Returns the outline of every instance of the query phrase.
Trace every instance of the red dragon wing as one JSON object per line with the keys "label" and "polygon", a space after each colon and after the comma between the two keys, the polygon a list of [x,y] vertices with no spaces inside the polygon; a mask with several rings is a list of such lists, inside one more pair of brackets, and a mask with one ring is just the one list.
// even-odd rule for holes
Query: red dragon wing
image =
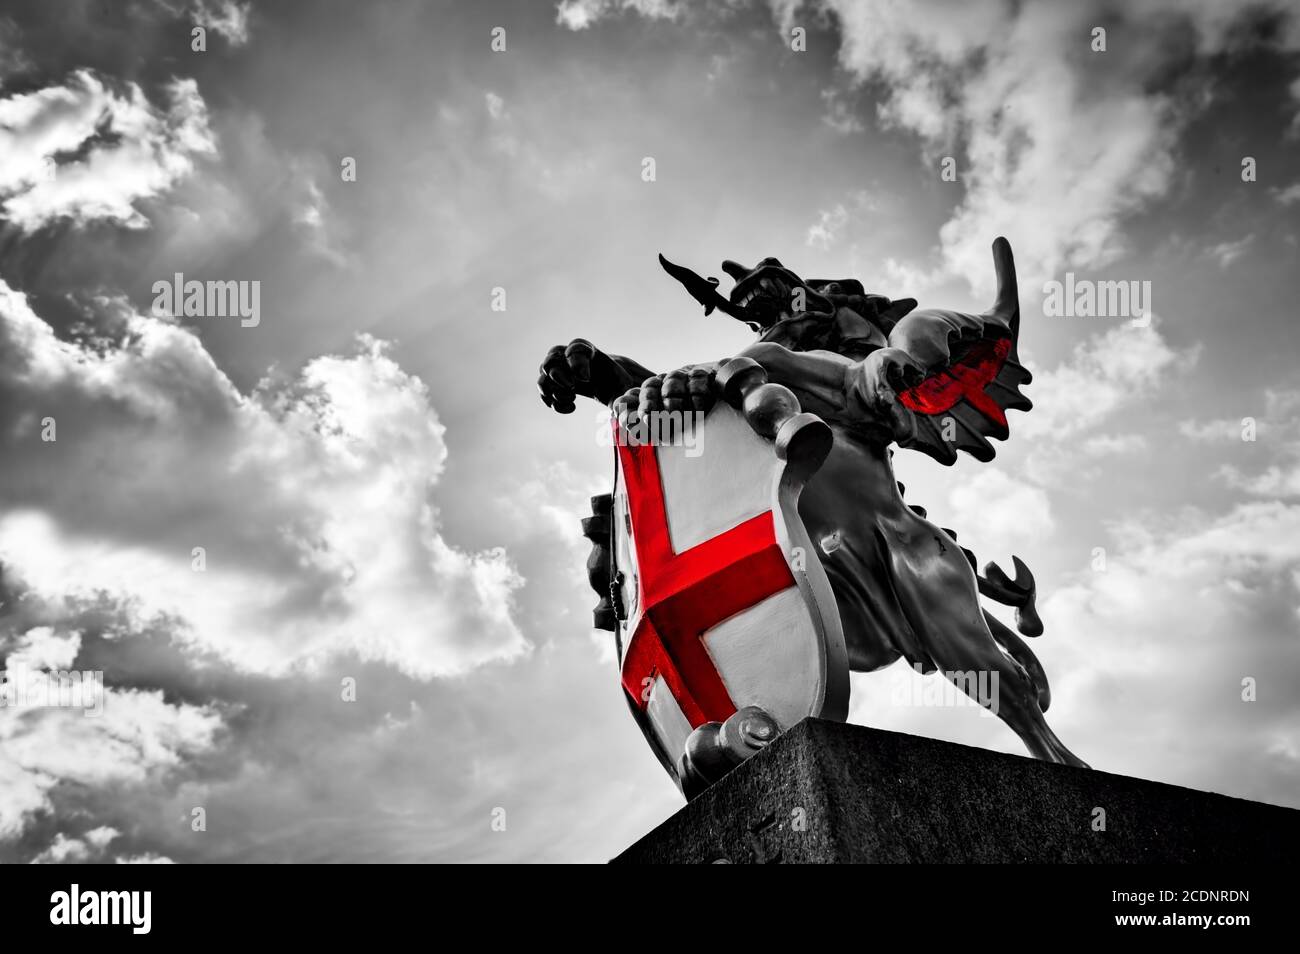
{"label": "red dragon wing", "polygon": [[986,438],[1005,440],[1009,433],[1006,410],[1028,411],[1033,405],[1018,389],[1032,379],[1030,373],[1017,360],[1019,305],[1015,269],[1010,244],[1000,236],[992,245],[998,288],[996,302],[988,312],[978,315],[935,309],[916,310],[902,318],[889,334],[889,345],[907,351],[928,374],[920,384],[898,395],[910,424],[910,434],[898,442],[903,447],[919,450],[946,465],[955,463],[959,449],[982,461],[992,460],[996,451]]}

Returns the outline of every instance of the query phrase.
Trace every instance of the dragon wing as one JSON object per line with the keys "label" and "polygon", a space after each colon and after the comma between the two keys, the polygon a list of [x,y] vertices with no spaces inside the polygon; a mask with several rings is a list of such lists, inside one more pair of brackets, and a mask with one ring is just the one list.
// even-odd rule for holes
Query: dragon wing
{"label": "dragon wing", "polygon": [[1006,410],[1028,411],[1033,405],[1018,389],[1032,379],[1030,374],[1018,361],[1019,300],[1015,269],[1010,244],[1001,236],[992,244],[998,289],[994,307],[980,315],[936,309],[915,310],[901,319],[889,334],[889,345],[907,351],[928,374],[921,383],[898,395],[911,433],[897,442],[903,447],[919,450],[946,465],[955,463],[959,449],[982,461],[992,460],[996,451],[986,438],[1005,440],[1009,433]]}

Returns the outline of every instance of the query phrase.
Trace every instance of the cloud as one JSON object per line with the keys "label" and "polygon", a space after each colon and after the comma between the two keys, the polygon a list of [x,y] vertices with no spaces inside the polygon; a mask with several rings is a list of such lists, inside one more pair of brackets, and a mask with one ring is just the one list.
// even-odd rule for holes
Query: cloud
{"label": "cloud", "polygon": [[225,38],[232,46],[237,47],[245,45],[250,37],[248,23],[251,3],[240,3],[233,0],[195,0],[191,7],[191,14],[195,23],[202,25]]}
{"label": "cloud", "polygon": [[175,862],[171,859],[163,856],[152,854],[145,854],[123,857],[119,857],[113,860],[117,864],[174,864]]}
{"label": "cloud", "polygon": [[1221,419],[1205,421],[1185,420],[1179,423],[1179,433],[1196,442],[1221,444],[1242,454],[1263,455],[1269,463],[1250,474],[1236,464],[1222,464],[1214,475],[1228,486],[1255,496],[1285,498],[1300,495],[1300,389],[1278,388],[1264,390],[1262,413],[1237,419]]}
{"label": "cloud", "polygon": [[1146,438],[1138,434],[1126,433],[1128,434],[1099,434],[1090,436],[1083,441],[1081,448],[1084,454],[1093,457],[1128,454],[1147,449],[1148,443]]}
{"label": "cloud", "polygon": [[822,116],[822,121],[831,128],[841,135],[851,135],[865,131],[865,125],[835,88],[829,88],[822,91],[821,97],[825,105],[825,110]]}
{"label": "cloud", "polygon": [[[904,16],[894,3],[833,0],[804,4],[773,0],[774,12],[788,26],[804,8],[834,12],[841,31],[840,62],[858,82],[882,84],[876,117],[883,126],[915,133],[929,163],[947,155],[956,156],[966,194],[941,231],[941,258],[946,271],[966,277],[980,294],[990,290],[986,248],[993,235],[1011,236],[1026,285],[1070,267],[1100,267],[1116,259],[1123,251],[1121,227],[1124,218],[1168,191],[1178,167],[1176,149],[1179,134],[1206,99],[1189,101],[1151,92],[1151,83],[1184,54],[1179,44],[1148,44],[1139,58],[1124,54],[1125,37],[1173,33],[1174,24],[1192,30],[1198,55],[1209,56],[1231,47],[1234,23],[1248,10],[1246,5],[1158,2],[1118,10],[1094,4],[1013,4],[992,0],[956,4],[936,2],[908,4]],[[1287,24],[1275,40],[1284,50],[1300,49],[1300,29],[1283,2],[1255,6],[1271,10]],[[1110,31],[1108,52],[1091,51],[1091,29],[1105,23]]]}
{"label": "cloud", "polygon": [[163,109],[151,105],[138,85],[129,82],[116,91],[89,70],[80,70],[62,84],[0,98],[0,216],[28,233],[62,218],[79,225],[101,220],[132,228],[145,228],[150,222],[135,204],[160,194],[194,170],[196,159],[216,153],[216,144],[208,124],[206,106],[193,80],[175,79],[166,86],[167,104]]}
{"label": "cloud", "polygon": [[[1122,228],[1125,219],[1169,191],[1179,168],[1178,141],[1192,119],[1214,100],[1204,87],[1183,89],[1166,81],[1171,71],[1184,68],[1188,45],[1173,38],[1189,36],[1196,56],[1204,58],[1240,49],[1242,23],[1272,15],[1279,27],[1259,36],[1282,51],[1300,51],[1300,18],[1285,0],[1233,4],[1204,0],[1158,0],[1121,9],[1099,3],[1010,4],[1002,0],[909,2],[905,10],[888,0],[768,0],[774,17],[786,32],[806,13],[832,15],[840,34],[839,62],[856,85],[879,89],[875,115],[880,126],[915,134],[925,162],[935,166],[945,156],[956,158],[965,194],[940,232],[941,270],[967,279],[978,295],[989,294],[994,279],[987,268],[987,245],[993,236],[1008,235],[1017,249],[1023,285],[1032,286],[1068,267],[1099,268],[1116,260],[1125,251]],[[572,29],[585,29],[601,18],[633,10],[648,18],[678,19],[688,8],[665,0],[563,0],[556,21]],[[823,94],[829,109],[826,121],[842,131],[854,131],[833,89]],[[1167,38],[1143,45],[1141,56],[1128,55],[1127,39],[1136,35]],[[1107,50],[1093,51],[1093,29],[1105,25]],[[1158,82],[1174,92],[1152,93]]]}
{"label": "cloud", "polygon": [[[1012,419],[1012,439],[1025,441],[1024,474],[1043,487],[1056,488],[1095,478],[1101,458],[1132,454],[1147,446],[1147,439],[1140,431],[1149,425],[1151,403],[1167,388],[1171,379],[1193,368],[1199,359],[1200,345],[1177,350],[1163,338],[1159,316],[1152,315],[1149,321],[1135,320],[1114,324],[1099,318],[1110,326],[1077,344],[1071,354],[1054,368],[1037,372],[1027,392],[1035,404],[1031,413]],[[1149,410],[1135,415],[1132,409],[1145,406]],[[1044,319],[1054,321],[1087,321],[1091,319]]]}
{"label": "cloud", "polygon": [[1223,441],[1231,439],[1240,440],[1243,432],[1244,420],[1219,419],[1207,421],[1185,420],[1179,423],[1178,427],[1180,434],[1198,442],[1210,442]]}
{"label": "cloud", "polygon": [[1009,550],[1043,539],[1056,528],[1048,493],[1040,487],[1010,476],[998,468],[986,466],[953,488],[949,496],[951,512],[961,515],[962,543],[967,533],[982,544],[995,540],[1001,549]]}
{"label": "cloud", "polygon": [[1207,249],[1206,253],[1208,257],[1215,259],[1221,268],[1226,268],[1239,259],[1247,252],[1254,243],[1255,235],[1251,233],[1235,241],[1219,243]]}
{"label": "cloud", "polygon": [[159,0],[155,0],[156,8],[165,15],[188,21],[195,26],[200,26],[223,37],[233,48],[246,45],[249,39],[249,19],[251,11],[251,0]]}
{"label": "cloud", "polygon": [[120,834],[117,830],[109,826],[100,826],[86,832],[83,837],[70,837],[61,832],[57,833],[54,839],[47,848],[30,861],[34,864],[67,863],[79,863],[87,861],[99,854],[106,846]]}
{"label": "cloud", "polygon": [[1121,407],[1155,391],[1168,372],[1190,367],[1197,361],[1198,349],[1176,352],[1159,332],[1155,316],[1146,324],[1136,320],[1122,323],[1077,345],[1070,359],[1053,369],[1036,374],[1032,388],[1034,412],[1017,421],[1013,429],[1019,434],[1034,440],[1061,440],[1071,437],[1103,421]]}
{"label": "cloud", "polygon": [[[512,659],[528,649],[511,615],[512,593],[523,582],[502,550],[463,553],[441,537],[431,492],[447,460],[444,432],[422,382],[404,373],[377,340],[362,338],[354,355],[316,357],[296,375],[272,375],[249,394],[240,393],[217,367],[196,336],[167,321],[127,313],[122,346],[103,349],[58,339],[22,296],[0,283],[0,432],[8,465],[0,481],[6,511],[0,515],[0,560],[36,591],[52,599],[103,592],[131,595],[142,618],[164,613],[182,620],[190,639],[254,671],[281,671],[305,659],[346,651],[391,663],[417,675],[462,672],[491,660]],[[42,442],[40,420],[57,421],[57,441]],[[203,547],[204,570],[195,571],[194,547]]]}
{"label": "cloud", "polygon": [[31,68],[32,64],[29,56],[20,46],[21,31],[15,22],[8,17],[0,16],[0,85],[9,75],[23,72]]}
{"label": "cloud", "polygon": [[74,633],[58,633],[50,626],[33,627],[22,634],[8,651],[5,665],[10,669],[25,667],[42,670],[67,670],[71,668],[80,646],[79,634]]}
{"label": "cloud", "polygon": [[1300,496],[1300,469],[1295,466],[1282,466],[1274,464],[1267,467],[1264,471],[1248,476],[1232,465],[1225,465],[1217,472],[1217,476],[1230,486],[1257,496],[1272,497],[1291,497]]}
{"label": "cloud", "polygon": [[[312,833],[292,831],[304,803],[328,798],[342,818],[375,815],[372,850],[472,854],[462,824],[439,808],[409,824],[435,826],[413,847],[406,822],[384,810],[400,787],[406,817],[443,784],[440,772],[484,751],[481,724],[509,706],[493,689],[513,667],[495,667],[486,681],[467,686],[431,677],[473,673],[531,651],[515,621],[515,594],[524,582],[502,549],[462,552],[441,536],[433,495],[448,458],[444,431],[421,382],[400,370],[381,343],[364,337],[351,355],[317,357],[293,375],[274,370],[252,390],[241,393],[221,372],[196,336],[170,322],[135,313],[122,299],[102,300],[94,337],[65,342],[35,313],[25,297],[0,283],[0,453],[16,464],[0,475],[0,584],[0,658],[13,665],[104,669],[107,691],[102,719],[64,709],[0,710],[0,847],[12,857],[152,863],[222,857],[236,846],[257,857],[281,859],[308,851]],[[536,510],[565,525],[567,572],[555,567],[555,588],[536,597],[554,604],[559,582],[580,590],[582,558],[572,518],[539,483]],[[186,840],[188,811],[196,804],[235,815],[258,810],[222,837]],[[128,833],[111,853],[68,826],[75,818]],[[481,785],[455,789],[458,807],[491,796],[515,806],[520,799]],[[319,790],[340,752],[366,772]],[[362,702],[353,707],[339,701],[342,677],[356,678]],[[336,857],[351,836],[339,832],[317,857]],[[523,698],[536,677],[519,672],[510,704]],[[57,440],[39,441],[40,420],[57,420]],[[206,569],[195,572],[192,547],[204,547]],[[387,777],[389,794],[376,803],[373,783]],[[529,771],[548,773],[551,749]],[[411,762],[412,749],[441,754]]]}
{"label": "cloud", "polygon": [[867,189],[856,189],[848,196],[845,202],[838,203],[830,209],[820,210],[818,221],[808,228],[805,238],[805,245],[827,251],[840,242],[856,218],[865,213],[874,213],[880,210],[880,204],[875,192]]}
{"label": "cloud", "polygon": [[[1220,515],[1190,512],[1175,520],[1122,521],[1111,528],[1118,545],[1109,548],[1104,571],[1092,571],[1052,594],[1042,608],[1060,652],[1054,720],[1064,738],[1097,768],[1294,805],[1300,774],[1298,719],[1300,708],[1292,689],[1300,679],[1300,658],[1293,649],[1300,606],[1300,508],[1275,501],[1244,504]],[[1243,679],[1257,682],[1257,702],[1243,700]]]}
{"label": "cloud", "polygon": [[[1247,503],[1220,514],[1187,510],[1175,518],[1129,518],[1112,523],[1104,568],[1085,571],[1052,588],[1039,605],[1049,633],[1033,647],[1051,677],[1053,701],[1047,720],[1069,748],[1097,769],[1300,808],[1300,705],[1292,689],[1300,680],[1300,658],[1293,649],[1300,616],[1300,508],[1275,501]],[[1007,727],[973,709],[921,708],[892,704],[892,686],[918,677],[897,666],[886,673],[855,675],[851,721],[1024,754],[1022,744]],[[1255,690],[1255,702],[1244,697],[1248,679]]]}
{"label": "cloud", "polygon": [[[59,834],[85,840],[84,829],[106,825],[122,833],[95,861],[160,856],[178,861],[579,860],[607,857],[679,807],[679,799],[623,710],[613,663],[595,654],[561,592],[585,586],[572,525],[584,487],[579,482],[557,497],[538,490],[567,532],[557,536],[547,519],[524,529],[546,574],[529,618],[549,638],[526,665],[486,665],[459,679],[416,680],[387,664],[340,656],[275,677],[249,673],[192,646],[172,619],[142,624],[128,601],[104,596],[71,604],[45,603],[29,591],[0,585],[0,630],[14,622],[83,632],[77,667],[103,669],[105,683],[120,690],[159,691],[178,704],[201,705],[220,713],[223,723],[211,746],[184,751],[176,763],[143,778],[63,779],[58,766],[46,766],[55,782],[27,816],[22,834],[0,840],[0,861],[26,861],[46,850]],[[487,826],[497,805],[509,811],[509,831],[496,833]],[[209,830],[196,834],[190,823],[194,806],[204,806]],[[356,678],[356,701],[345,701],[339,690],[343,675]],[[592,719],[607,702],[619,718]],[[590,591],[578,604],[589,625]]]}
{"label": "cloud", "polygon": [[[452,163],[469,162],[493,173],[493,189],[520,187],[555,201],[570,200],[589,192],[594,174],[606,159],[588,148],[574,153],[571,141],[562,136],[557,139],[558,127],[545,113],[530,109],[512,110],[501,95],[489,90],[483,93],[484,108],[478,128],[497,160],[484,167],[481,154],[459,156]],[[448,142],[469,142],[463,127],[463,117],[455,109],[440,110],[439,124],[448,128]]]}
{"label": "cloud", "polygon": [[309,175],[305,175],[305,191],[293,215],[293,221],[308,250],[336,266],[342,266],[348,263],[348,256],[338,248],[331,232],[329,216],[329,203],[321,189]]}
{"label": "cloud", "polygon": [[1282,189],[1275,188],[1271,188],[1270,193],[1280,205],[1286,207],[1300,201],[1300,180]]}
{"label": "cloud", "polygon": [[[222,724],[220,714],[211,706],[167,703],[161,691],[117,690],[106,686],[102,712],[98,715],[72,708],[0,708],[0,785],[6,796],[0,803],[0,839],[18,836],[30,816],[53,808],[51,792],[60,784],[94,788],[121,785],[160,784],[168,771],[214,745]],[[75,854],[79,846],[66,843],[60,850]]]}
{"label": "cloud", "polygon": [[1289,86],[1289,91],[1297,106],[1297,110],[1288,128],[1288,136],[1295,137],[1300,135],[1300,78],[1298,78]]}
{"label": "cloud", "polygon": [[848,211],[843,204],[837,204],[833,209],[820,211],[818,222],[808,228],[805,240],[806,245],[823,250],[829,250],[839,237],[848,221],[849,215]]}
{"label": "cloud", "polygon": [[561,0],[557,7],[556,22],[570,30],[579,31],[586,29],[598,20],[609,15],[631,11],[651,19],[662,19],[675,20],[684,13],[684,5],[676,0]]}

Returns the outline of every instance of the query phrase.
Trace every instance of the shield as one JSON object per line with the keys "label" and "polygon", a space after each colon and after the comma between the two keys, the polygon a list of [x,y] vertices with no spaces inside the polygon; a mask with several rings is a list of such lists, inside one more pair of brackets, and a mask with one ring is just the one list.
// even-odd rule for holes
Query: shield
{"label": "shield", "polygon": [[708,722],[721,722],[744,706],[760,706],[785,730],[808,715],[843,720],[848,701],[848,666],[840,621],[831,588],[797,510],[799,493],[830,451],[830,427],[811,414],[801,413],[791,391],[765,382],[762,369],[743,358],[741,367],[727,369],[727,397],[693,427],[673,427],[674,440],[664,441],[668,428],[614,422],[616,469],[612,519],[613,599],[619,621],[620,672],[627,700],[650,745],[680,787],[679,766],[690,732]]}

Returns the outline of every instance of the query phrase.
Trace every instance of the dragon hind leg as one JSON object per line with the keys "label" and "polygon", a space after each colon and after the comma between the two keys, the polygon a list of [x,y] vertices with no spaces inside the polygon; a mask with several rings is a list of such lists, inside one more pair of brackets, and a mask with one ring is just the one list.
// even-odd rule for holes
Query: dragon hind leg
{"label": "dragon hind leg", "polygon": [[1037,658],[1030,648],[1017,634],[986,610],[984,614],[985,621],[996,642],[1023,667],[1035,688],[1040,711],[1045,713],[1049,708],[1051,700],[1051,692],[1046,674]]}
{"label": "dragon hind leg", "polygon": [[982,674],[995,681],[996,693],[992,699],[978,699],[1015,731],[1033,756],[1044,760],[1084,767],[1085,763],[1072,753],[1048,726],[1039,703],[1039,687],[1023,665],[1001,648],[993,635],[979,601],[975,574],[960,548],[938,528],[910,512],[902,520],[894,521],[887,532],[877,531],[877,539],[887,557],[885,561],[895,593],[913,630],[921,637],[923,651],[947,677],[965,691]]}

